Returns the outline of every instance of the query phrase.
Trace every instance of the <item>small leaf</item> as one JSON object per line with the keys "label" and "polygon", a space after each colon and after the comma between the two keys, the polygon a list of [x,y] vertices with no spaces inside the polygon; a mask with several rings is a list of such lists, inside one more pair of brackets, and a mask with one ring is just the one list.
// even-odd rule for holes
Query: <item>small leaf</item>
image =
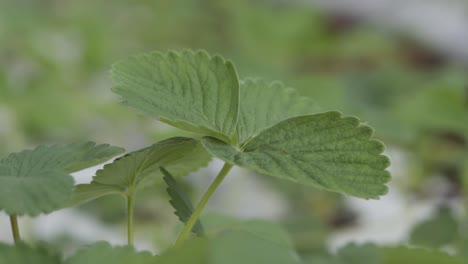
{"label": "small leaf", "polygon": [[240,97],[240,110],[237,130],[238,132],[238,140],[241,145],[249,139],[258,135],[261,131],[289,118],[302,115],[318,113],[319,107],[309,97],[300,96],[294,89],[287,87],[280,82],[275,81],[271,83],[261,80],[246,80],[241,82]]}
{"label": "small leaf", "polygon": [[[164,180],[168,186],[166,190],[171,198],[170,203],[176,211],[175,210],[175,215],[178,216],[179,220],[186,224],[192,214],[194,209],[192,204],[190,200],[185,192],[179,185],[176,180],[167,170],[160,166],[160,169],[164,176]],[[193,228],[192,227],[192,232],[200,236],[204,234],[203,228],[199,220],[197,221]]]}
{"label": "small leaf", "polygon": [[112,69],[112,77],[117,86],[112,90],[121,96],[124,103],[150,116],[158,118],[162,121],[184,130],[200,133],[218,138],[228,142],[234,134],[238,115],[239,89],[238,78],[233,64],[218,56],[210,56],[204,51],[193,52],[186,50],[180,53],[172,51],[167,53],[154,52],[135,56],[114,65]]}
{"label": "small leaf", "polygon": [[456,243],[459,237],[458,232],[459,225],[458,224],[449,208],[440,208],[438,212],[430,219],[426,221],[419,223],[411,232],[410,238],[410,242],[417,245],[425,246],[435,248],[441,247],[450,244]]}
{"label": "small leaf", "polygon": [[331,191],[343,193],[363,198],[377,198],[389,190],[385,185],[390,179],[390,173],[384,169],[391,165],[387,157],[380,155],[384,149],[384,145],[379,141],[370,139],[374,131],[369,127],[360,124],[358,119],[354,117],[342,117],[339,112],[329,112],[320,114],[303,116],[291,118],[263,131],[247,143],[242,150],[238,150],[225,143],[213,138],[205,137],[202,141],[207,150],[213,155],[225,161],[260,173],[277,177]]}
{"label": "small leaf", "polygon": [[105,195],[112,194],[119,194],[126,195],[129,189],[141,188],[153,184],[158,181],[162,181],[162,174],[159,169],[162,165],[169,170],[177,177],[183,176],[199,168],[207,165],[212,157],[204,150],[199,141],[190,138],[174,137],[157,143],[149,147],[128,154],[114,161],[113,163],[105,165],[103,169],[97,171],[95,176],[90,184],[83,184],[77,185],[70,204],[76,204],[92,200]]}
{"label": "small leaf", "polygon": [[151,264],[156,263],[157,258],[149,253],[143,252],[136,252],[132,247],[126,246],[117,247],[113,247],[106,242],[99,242],[89,246],[87,246],[76,253],[76,254],[65,261],[65,264],[98,264],[102,263],[123,264]]}
{"label": "small leaf", "polygon": [[14,153],[5,158],[0,161],[0,209],[5,210],[8,214],[27,215],[34,216],[40,213],[48,213],[60,208],[64,205],[64,201],[68,200],[72,193],[73,185],[73,179],[68,173],[101,163],[122,152],[123,149],[106,145],[97,145],[91,142],[81,144],[56,145],[52,146],[40,146],[33,150],[26,150],[18,153]]}

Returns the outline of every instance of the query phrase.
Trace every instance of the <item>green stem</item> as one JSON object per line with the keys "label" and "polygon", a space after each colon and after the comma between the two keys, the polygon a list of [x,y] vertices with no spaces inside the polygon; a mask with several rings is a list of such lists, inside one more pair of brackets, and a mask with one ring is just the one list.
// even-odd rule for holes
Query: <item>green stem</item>
{"label": "green stem", "polygon": [[13,236],[15,244],[19,244],[17,243],[21,240],[20,235],[18,224],[18,222],[17,215],[13,214],[14,215],[10,215],[10,219],[12,231]]}
{"label": "green stem", "polygon": [[134,194],[135,193],[131,192],[127,195],[127,224],[128,240],[128,244],[129,246],[133,246],[134,242],[133,225],[134,211]]}
{"label": "green stem", "polygon": [[192,214],[178,238],[175,244],[177,246],[183,243],[190,233],[193,227],[196,223],[201,214],[201,213],[211,197],[224,179],[229,172],[233,165],[225,163],[223,167],[213,182],[203,196]]}

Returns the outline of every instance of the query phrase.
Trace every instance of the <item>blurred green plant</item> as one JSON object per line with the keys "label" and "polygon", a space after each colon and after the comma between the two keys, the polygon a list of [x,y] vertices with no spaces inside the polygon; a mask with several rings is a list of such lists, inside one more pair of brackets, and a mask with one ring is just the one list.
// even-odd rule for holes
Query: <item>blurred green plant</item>
{"label": "blurred green plant", "polygon": [[[175,135],[194,136],[161,129],[115,106],[109,98],[105,73],[109,64],[119,58],[140,50],[203,47],[226,54],[235,59],[237,67],[242,76],[264,76],[270,80],[282,75],[284,80],[318,102],[324,110],[338,110],[357,116],[376,129],[378,137],[409,157],[402,178],[396,179],[400,187],[405,187],[405,195],[424,194],[432,197],[437,194],[426,188],[431,176],[442,176],[453,189],[442,199],[446,202],[455,196],[466,201],[468,172],[466,144],[466,79],[464,73],[440,63],[431,51],[394,35],[387,34],[339,14],[321,14],[309,6],[295,1],[217,1],[201,0],[188,2],[183,0],[130,3],[124,0],[96,2],[87,0],[77,2],[49,1],[39,3],[26,0],[0,2],[0,37],[2,44],[0,51],[0,153],[6,153],[24,146],[44,141],[78,139],[89,136],[127,142],[116,145],[136,145],[127,141],[144,138],[148,133],[152,143]],[[302,189],[263,176],[262,180],[284,194],[293,208],[285,222],[294,227],[296,243],[304,240],[304,233],[314,232],[317,218],[322,220],[317,226],[335,221],[334,217],[344,211],[343,196]],[[118,202],[92,213],[100,215],[119,210]],[[295,223],[305,223],[299,231]],[[308,236],[306,245],[312,245]]]}
{"label": "blurred green plant", "polygon": [[[164,175],[176,214],[186,224],[175,244],[176,251],[187,246],[185,242],[192,230],[202,236],[199,219],[203,209],[232,167],[238,165],[262,173],[327,190],[365,198],[377,198],[387,192],[386,184],[390,179],[388,158],[380,154],[384,147],[382,143],[371,138],[373,131],[370,127],[361,125],[356,117],[344,117],[338,112],[306,114],[317,109],[311,101],[296,94],[292,89],[280,84],[249,80],[240,82],[233,64],[218,56],[211,56],[203,51],[185,51],[162,53],[157,52],[135,56],[114,65],[112,73],[117,85],[113,90],[123,97],[123,102],[151,116],[176,127],[200,134],[202,139],[174,137],[157,143],[150,147],[125,155],[98,171],[90,184],[77,185],[71,198],[56,193],[64,191],[70,196],[72,186],[56,185],[62,178],[72,184],[71,179],[60,173],[82,169],[103,161],[119,153],[123,149],[91,144],[45,147],[10,155],[2,164],[4,178],[28,178],[31,172],[37,178],[52,177],[43,188],[16,186],[17,181],[7,182],[4,186],[8,189],[19,189],[23,197],[13,197],[17,201],[31,200],[27,195],[37,196],[36,203],[27,204],[27,210],[22,210],[24,204],[9,199],[3,207],[12,217],[12,226],[15,242],[20,240],[14,220],[17,214],[47,212],[61,207],[87,201],[109,194],[120,194],[127,198],[128,222],[128,245],[133,245],[133,213],[135,194],[139,188],[152,185]],[[198,252],[201,260],[227,263],[239,261],[234,256],[239,255],[250,263],[297,263],[286,237],[265,224],[256,222],[237,223],[225,218],[222,223],[231,225],[228,232],[217,233],[212,242],[203,238],[195,245],[207,253]],[[211,158],[208,153],[224,160],[225,164],[196,207],[192,208],[189,200],[172,175],[182,176],[205,165]],[[159,263],[173,263],[173,258],[190,257],[169,253],[158,258]],[[259,103],[251,97],[265,96],[269,100]],[[92,248],[83,259],[96,256]],[[259,250],[251,251],[254,244]],[[235,251],[224,251],[226,247]]]}

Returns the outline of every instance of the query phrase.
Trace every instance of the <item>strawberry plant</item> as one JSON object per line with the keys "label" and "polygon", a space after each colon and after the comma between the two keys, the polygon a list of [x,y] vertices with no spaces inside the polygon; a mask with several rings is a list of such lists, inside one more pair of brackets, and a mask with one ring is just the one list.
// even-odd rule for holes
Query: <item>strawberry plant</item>
{"label": "strawberry plant", "polygon": [[[386,168],[390,165],[389,159],[383,155],[384,144],[372,138],[373,130],[355,117],[345,116],[336,111],[322,112],[315,102],[300,95],[280,82],[268,82],[256,79],[240,79],[233,64],[219,56],[212,56],[203,51],[184,51],[178,52],[156,52],[138,55],[117,63],[112,67],[112,78],[116,84],[113,91],[122,97],[122,102],[144,114],[180,129],[192,133],[194,137],[172,137],[140,150],[128,153],[97,171],[91,183],[74,186],[68,173],[105,161],[123,151],[119,148],[92,144],[43,147],[11,155],[0,162],[1,188],[0,207],[12,216],[13,233],[16,233],[14,221],[16,215],[46,213],[64,207],[86,202],[103,196],[116,194],[125,197],[127,204],[128,247],[112,247],[105,243],[92,245],[65,259],[41,247],[32,248],[19,242],[17,247],[0,246],[0,260],[10,263],[28,263],[28,256],[38,255],[36,263],[152,263],[159,264],[182,263],[357,263],[364,258],[370,263],[387,264],[417,261],[413,263],[463,263],[458,259],[444,254],[400,248],[380,248],[370,245],[347,247],[334,256],[298,256],[286,233],[278,226],[267,222],[243,221],[219,217],[217,221],[200,218],[204,208],[234,165],[262,174],[325,190],[366,199],[377,199],[388,192],[386,184],[391,178]],[[146,253],[137,253],[131,247],[134,241],[133,212],[135,197],[138,191],[165,182],[175,213],[184,225],[173,247],[157,256]],[[224,165],[199,202],[194,206],[178,182],[178,178],[207,165],[213,156],[224,161]],[[199,235],[192,238],[191,233]]]}

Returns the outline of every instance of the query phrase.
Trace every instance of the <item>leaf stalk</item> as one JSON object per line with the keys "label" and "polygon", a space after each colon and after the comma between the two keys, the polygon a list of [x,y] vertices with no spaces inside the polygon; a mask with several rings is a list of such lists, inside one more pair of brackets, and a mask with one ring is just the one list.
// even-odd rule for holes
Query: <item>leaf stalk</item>
{"label": "leaf stalk", "polygon": [[21,241],[19,229],[17,216],[16,214],[12,214],[11,216],[10,214],[10,219],[12,231],[13,237],[15,244],[17,244]]}
{"label": "leaf stalk", "polygon": [[208,202],[219,186],[231,169],[233,165],[225,163],[215,179],[209,187],[203,196],[189,219],[186,224],[184,228],[176,241],[175,246],[181,245],[187,238],[200,216],[203,210]]}
{"label": "leaf stalk", "polygon": [[127,230],[128,244],[129,246],[133,246],[134,242],[133,222],[134,218],[134,198],[135,196],[133,191],[132,191],[128,193],[127,198]]}

